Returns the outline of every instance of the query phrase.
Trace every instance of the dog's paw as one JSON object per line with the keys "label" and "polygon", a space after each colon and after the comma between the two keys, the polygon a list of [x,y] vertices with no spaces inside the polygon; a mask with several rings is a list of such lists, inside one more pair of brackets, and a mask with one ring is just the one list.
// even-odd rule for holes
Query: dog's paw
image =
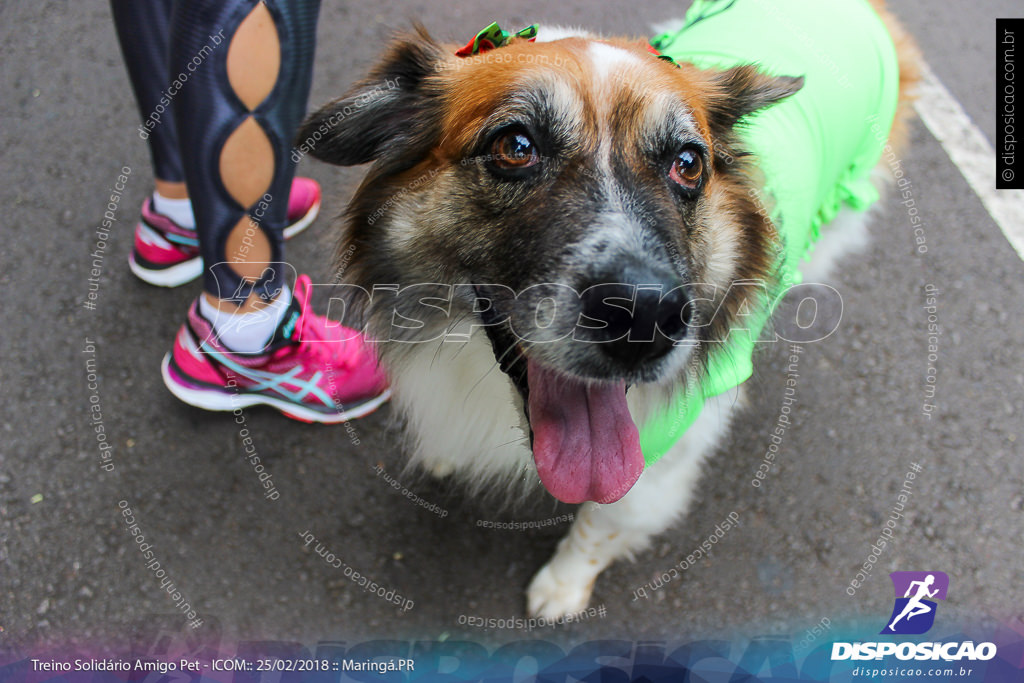
{"label": "dog's paw", "polygon": [[557,578],[549,562],[534,577],[527,591],[527,605],[530,616],[552,620],[582,611],[587,607],[591,596],[595,578],[591,576],[581,577],[577,580],[561,580]]}

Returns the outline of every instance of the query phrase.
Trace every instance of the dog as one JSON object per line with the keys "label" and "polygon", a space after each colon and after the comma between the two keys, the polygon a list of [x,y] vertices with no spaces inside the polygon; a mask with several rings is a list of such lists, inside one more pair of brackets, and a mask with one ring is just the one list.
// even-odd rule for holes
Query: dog
{"label": "dog", "polygon": [[[343,166],[373,163],[348,208],[341,244],[354,305],[392,380],[393,399],[412,437],[412,462],[439,477],[454,475],[475,491],[515,491],[541,486],[560,501],[582,504],[568,534],[526,590],[529,613],[551,619],[585,609],[598,574],[616,558],[631,557],[687,510],[704,459],[714,450],[736,412],[756,333],[785,284],[797,282],[801,258],[823,220],[851,229],[864,223],[882,148],[905,140],[919,56],[912,40],[880,1],[697,0],[681,30],[647,41],[544,26],[510,34],[493,25],[462,47],[436,42],[421,28],[395,40],[365,79],[308,117],[298,133],[299,149],[325,162]],[[792,66],[788,73],[773,73],[758,52],[773,41]],[[844,237],[826,229],[813,252],[827,256],[843,252]],[[732,64],[715,64],[723,45],[739,47]],[[819,187],[820,197],[795,201],[804,184]],[[853,43],[835,38],[859,25],[866,27]],[[820,120],[824,130],[801,130],[804,120]],[[817,206],[847,202],[840,215]],[[713,57],[692,57],[705,44]],[[763,132],[772,119],[784,132]]]}

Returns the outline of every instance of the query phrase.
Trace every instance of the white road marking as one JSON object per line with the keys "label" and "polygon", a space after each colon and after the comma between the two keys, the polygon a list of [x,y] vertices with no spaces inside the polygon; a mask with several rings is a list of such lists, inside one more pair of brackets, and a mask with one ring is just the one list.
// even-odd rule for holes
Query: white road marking
{"label": "white road marking", "polygon": [[943,148],[985,207],[1020,257],[1024,260],[1024,190],[996,190],[996,152],[980,129],[975,125],[954,97],[938,79],[927,64],[923,64],[919,96],[915,107],[922,121]]}

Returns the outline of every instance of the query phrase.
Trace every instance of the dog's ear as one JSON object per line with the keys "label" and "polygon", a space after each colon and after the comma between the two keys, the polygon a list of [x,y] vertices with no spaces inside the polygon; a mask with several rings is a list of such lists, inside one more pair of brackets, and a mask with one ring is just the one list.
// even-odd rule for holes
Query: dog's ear
{"label": "dog's ear", "polygon": [[758,110],[778,102],[794,94],[802,88],[804,83],[803,77],[792,77],[786,76],[774,77],[764,73],[752,65],[741,65],[730,69],[712,72],[711,77],[712,94],[708,99],[708,116],[710,125],[725,134],[743,117]]}
{"label": "dog's ear", "polygon": [[438,111],[438,93],[432,91],[427,79],[439,70],[445,59],[442,48],[418,25],[416,33],[400,37],[390,45],[383,59],[374,67],[366,78],[355,85],[343,96],[325,105],[306,119],[300,128],[295,141],[296,150],[326,162],[345,166],[366,163],[385,156],[389,149],[400,150],[403,154],[428,145]]}

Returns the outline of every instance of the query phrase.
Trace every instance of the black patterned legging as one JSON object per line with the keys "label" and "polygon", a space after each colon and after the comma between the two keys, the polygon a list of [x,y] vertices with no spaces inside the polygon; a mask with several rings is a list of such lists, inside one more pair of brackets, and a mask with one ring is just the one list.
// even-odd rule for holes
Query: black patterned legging
{"label": "black patterned legging", "polygon": [[[149,143],[155,176],[161,180],[186,183],[195,215],[201,254],[205,263],[204,290],[240,305],[252,292],[267,299],[283,284],[283,234],[294,167],[289,154],[292,138],[304,114],[311,83],[319,0],[111,0],[117,33]],[[235,91],[228,75],[228,55],[234,36],[244,20],[263,11],[268,13],[278,34],[277,78],[269,92],[244,96]],[[228,263],[233,256],[226,253],[229,235],[244,224],[264,233],[272,249],[271,265],[256,282],[244,280]],[[225,159],[250,158],[266,168],[266,189],[243,188],[220,171]],[[231,136],[243,127],[257,126],[265,144],[244,149]]]}

